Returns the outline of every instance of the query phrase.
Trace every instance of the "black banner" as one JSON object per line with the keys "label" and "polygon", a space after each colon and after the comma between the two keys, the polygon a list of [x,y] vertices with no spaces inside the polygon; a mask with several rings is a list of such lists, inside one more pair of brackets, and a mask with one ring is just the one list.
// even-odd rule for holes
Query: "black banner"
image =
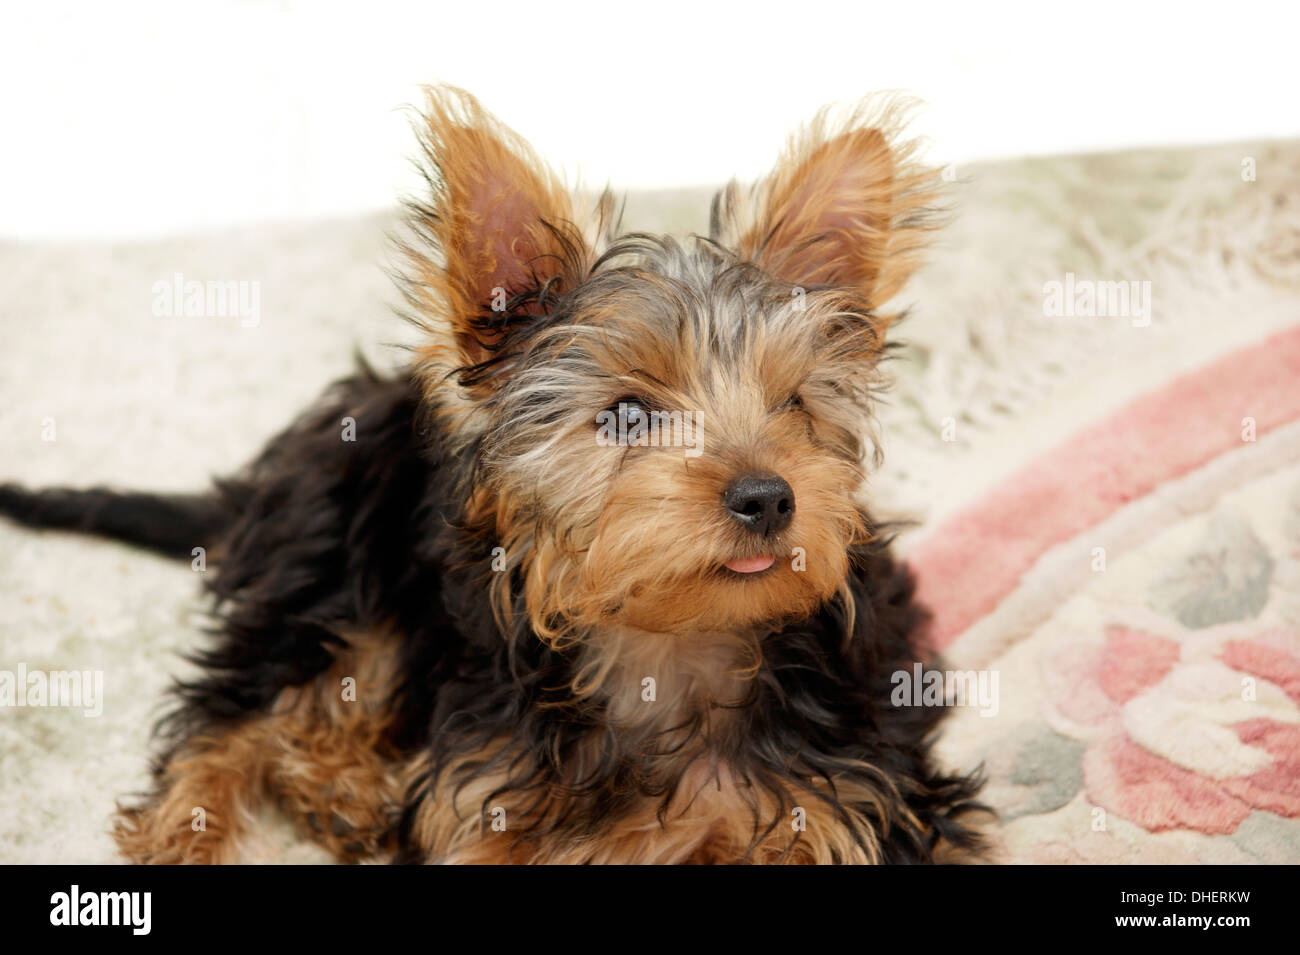
{"label": "black banner", "polygon": [[221,869],[94,867],[10,867],[1,901],[7,942],[38,936],[53,942],[76,933],[78,944],[173,942],[238,943],[283,936],[299,944],[335,945],[349,939],[396,945],[409,938],[436,945],[459,937],[499,944],[513,934],[532,944],[648,936],[670,943],[678,932],[715,939],[766,938],[789,931],[809,945],[824,945],[823,929],[846,931],[865,946],[880,938],[948,948],[964,939],[983,946],[994,940],[1042,940],[1045,921],[1057,940],[1129,936],[1181,945],[1195,936],[1228,945],[1286,930],[1294,923],[1294,870],[1284,867],[1028,867],[799,869],[515,868],[362,867],[246,867]]}

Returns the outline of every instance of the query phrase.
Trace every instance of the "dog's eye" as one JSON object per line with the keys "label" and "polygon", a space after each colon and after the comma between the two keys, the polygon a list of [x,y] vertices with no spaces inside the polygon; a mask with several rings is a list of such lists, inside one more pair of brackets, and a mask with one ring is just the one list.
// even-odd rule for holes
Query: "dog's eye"
{"label": "dog's eye", "polygon": [[647,422],[649,418],[649,413],[643,401],[635,396],[625,396],[608,407],[597,416],[597,425],[616,424],[622,430],[641,425]]}
{"label": "dog's eye", "polygon": [[782,404],[778,406],[777,411],[796,410],[802,410],[804,406],[802,399],[798,393],[794,393],[787,398]]}

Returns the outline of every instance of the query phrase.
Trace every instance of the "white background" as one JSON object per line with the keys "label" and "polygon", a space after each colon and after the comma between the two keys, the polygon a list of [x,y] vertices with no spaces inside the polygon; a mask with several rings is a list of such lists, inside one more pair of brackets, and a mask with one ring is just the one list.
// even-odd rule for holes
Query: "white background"
{"label": "white background", "polygon": [[69,237],[167,234],[229,224],[380,209],[411,184],[407,104],[418,102],[418,83],[444,80],[466,87],[568,174],[590,184],[623,188],[689,185],[757,175],[771,161],[788,130],[827,102],[851,100],[875,89],[905,89],[929,103],[916,124],[937,161],[1300,135],[1297,4],[1097,3],[1042,4],[812,2],[754,3],[374,2],[340,5],[279,0],[34,3],[7,1],[0,33],[0,237]]}

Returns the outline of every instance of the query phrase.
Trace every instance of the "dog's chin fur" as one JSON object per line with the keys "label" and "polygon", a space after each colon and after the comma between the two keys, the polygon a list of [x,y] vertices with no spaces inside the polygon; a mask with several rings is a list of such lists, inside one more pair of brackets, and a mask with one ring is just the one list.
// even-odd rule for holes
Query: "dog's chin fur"
{"label": "dog's chin fur", "polygon": [[[924,612],[913,600],[913,581],[857,499],[874,446],[871,409],[891,318],[880,309],[910,272],[932,194],[886,112],[863,110],[814,123],[752,195],[729,187],[715,203],[712,235],[685,241],[617,233],[607,198],[582,215],[554,176],[465,93],[432,91],[423,132],[433,193],[412,207],[404,291],[428,338],[407,369],[391,379],[365,369],[336,385],[243,471],[197,498],[0,489],[0,509],[28,523],[111,533],[180,557],[207,547],[217,626],[197,680],[179,686],[153,795],[120,811],[115,833],[126,856],[141,862],[234,861],[257,802],[270,795],[340,858],[454,862],[924,862],[979,853],[977,780],[939,771],[928,751],[942,708],[891,706],[892,676],[920,661]],[[626,396],[660,412],[689,411],[703,424],[691,454],[676,446],[609,446],[596,440],[594,417]],[[722,503],[733,481],[750,474],[780,476],[789,495],[781,521],[759,531]],[[768,569],[743,575],[726,564],[770,556]],[[191,826],[193,807],[205,808],[205,828]],[[341,421],[352,421],[354,440],[340,440]]]}

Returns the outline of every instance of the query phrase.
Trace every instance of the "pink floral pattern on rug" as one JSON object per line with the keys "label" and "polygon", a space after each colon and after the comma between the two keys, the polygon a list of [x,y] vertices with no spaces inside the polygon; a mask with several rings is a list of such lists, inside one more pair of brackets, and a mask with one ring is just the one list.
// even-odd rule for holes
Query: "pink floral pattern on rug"
{"label": "pink floral pattern on rug", "polygon": [[1267,630],[1228,642],[1210,659],[1184,658],[1178,640],[1112,624],[1101,641],[1066,640],[1052,648],[1045,661],[1049,708],[1060,723],[1077,728],[1089,739],[1083,758],[1084,786],[1090,801],[1152,832],[1183,829],[1214,835],[1232,833],[1257,808],[1290,818],[1300,817],[1300,662],[1294,633]]}

